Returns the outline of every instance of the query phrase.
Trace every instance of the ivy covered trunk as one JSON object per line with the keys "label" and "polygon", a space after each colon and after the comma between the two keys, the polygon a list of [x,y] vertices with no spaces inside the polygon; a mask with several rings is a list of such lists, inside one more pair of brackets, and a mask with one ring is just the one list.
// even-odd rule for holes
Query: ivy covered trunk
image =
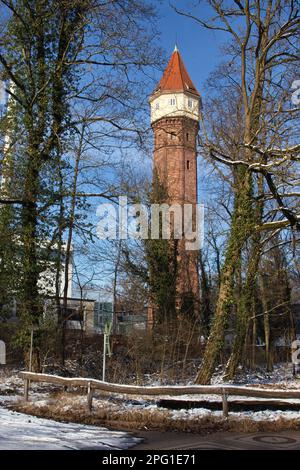
{"label": "ivy covered trunk", "polygon": [[[25,197],[26,201],[22,210],[22,240],[23,260],[22,258],[23,273],[22,312],[22,319],[29,324],[36,322],[39,316],[38,297],[39,299],[38,284],[39,275],[38,268],[36,239],[37,241],[37,208],[36,197],[32,175],[36,173],[32,168],[29,168],[26,185],[28,189],[25,192]],[[38,179],[37,174],[34,178]]]}
{"label": "ivy covered trunk", "polygon": [[[255,340],[256,320],[255,316],[256,310],[255,301],[257,286],[257,277],[261,255],[261,232],[255,232],[251,238],[251,246],[248,261],[246,279],[239,295],[239,301],[237,305],[237,314],[235,334],[232,352],[226,367],[225,379],[229,380],[233,380],[239,364],[242,360],[250,324],[252,318],[253,331],[252,340],[252,345],[255,351]],[[256,203],[253,216],[253,221],[258,225],[262,222],[263,203],[260,201]],[[263,193],[263,179],[259,174],[258,181],[259,192]]]}
{"label": "ivy covered trunk", "polygon": [[[241,293],[240,301],[238,306],[236,328],[232,352],[226,367],[226,371],[225,378],[231,381],[234,377],[238,366],[242,358],[246,342],[248,329],[251,318],[255,310],[253,307],[254,296],[255,296],[257,272],[260,259],[260,233],[253,235],[252,246],[249,258],[249,262],[246,280]],[[254,324],[255,317],[253,321]]]}
{"label": "ivy covered trunk", "polygon": [[[43,312],[44,298],[51,293],[51,284],[48,273],[55,270],[51,257],[51,250],[61,248],[62,225],[56,231],[54,225],[58,192],[62,198],[66,188],[57,184],[56,176],[61,168],[65,168],[66,161],[62,162],[66,141],[70,134],[71,126],[68,100],[71,93],[71,85],[75,83],[75,66],[67,63],[76,57],[77,46],[82,41],[85,24],[84,14],[87,7],[86,2],[47,2],[39,0],[34,2],[17,2],[7,23],[7,30],[2,39],[6,46],[5,56],[1,62],[6,64],[4,79],[11,82],[8,99],[9,103],[10,118],[5,129],[7,142],[14,144],[9,146],[9,155],[5,157],[6,167],[6,182],[12,186],[7,196],[17,196],[17,204],[20,208],[15,209],[15,223],[19,231],[14,233],[15,253],[12,259],[17,260],[19,286],[12,294],[17,303],[21,326],[18,333],[18,341],[23,348],[26,362],[27,352],[30,343],[29,336],[32,329],[40,326]],[[39,336],[35,333],[34,354],[38,355]],[[58,265],[56,284],[59,285],[60,275]],[[2,222],[0,213],[0,231]]]}
{"label": "ivy covered trunk", "polygon": [[221,275],[221,280],[219,294],[212,326],[206,347],[202,363],[196,379],[196,384],[209,384],[220,354],[223,348],[226,328],[233,303],[234,287],[234,276],[236,271],[240,265],[241,251],[246,241],[253,231],[252,202],[252,175],[242,166],[238,167],[236,176],[238,189],[235,196],[234,209],[232,220],[232,226],[226,251],[225,260]]}

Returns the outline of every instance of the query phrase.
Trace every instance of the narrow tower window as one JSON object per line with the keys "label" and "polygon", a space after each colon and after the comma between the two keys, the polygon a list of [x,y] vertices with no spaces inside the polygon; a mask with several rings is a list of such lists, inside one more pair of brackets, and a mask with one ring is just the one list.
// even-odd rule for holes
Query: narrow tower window
{"label": "narrow tower window", "polygon": [[191,108],[193,107],[193,100],[192,99],[188,99],[188,107]]}
{"label": "narrow tower window", "polygon": [[186,140],[189,141],[189,133],[186,133]]}
{"label": "narrow tower window", "polygon": [[169,104],[173,106],[177,103],[176,102],[175,98],[171,98],[169,101]]}
{"label": "narrow tower window", "polygon": [[190,162],[188,159],[186,163],[187,165],[187,170],[191,169],[190,168]]}
{"label": "narrow tower window", "polygon": [[158,111],[159,107],[159,103],[156,103],[155,107]]}

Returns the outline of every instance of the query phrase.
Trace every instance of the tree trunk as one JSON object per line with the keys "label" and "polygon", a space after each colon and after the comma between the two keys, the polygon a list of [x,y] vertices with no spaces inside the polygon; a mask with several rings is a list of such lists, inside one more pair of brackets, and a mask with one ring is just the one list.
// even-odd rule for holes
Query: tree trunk
{"label": "tree trunk", "polygon": [[[56,252],[56,264],[55,287],[55,299],[57,316],[59,325],[61,326],[63,322],[63,316],[61,306],[61,299],[60,301],[61,293],[62,267],[62,255],[63,241],[64,223],[65,209],[64,204],[64,200],[62,195],[63,189],[63,178],[62,173],[60,168],[59,171],[59,190],[60,194],[59,205],[58,226],[55,245],[54,244],[54,249]],[[64,361],[61,362],[64,364]]]}
{"label": "tree trunk", "polygon": [[226,251],[226,255],[221,277],[221,282],[214,320],[204,354],[202,363],[196,379],[196,384],[209,384],[219,356],[223,348],[226,327],[233,302],[234,278],[235,273],[240,264],[241,251],[246,241],[250,235],[253,229],[251,196],[252,180],[250,173],[243,168],[239,168],[237,176],[238,183],[238,187],[236,191],[235,204],[232,221],[232,226]]}
{"label": "tree trunk", "polygon": [[69,267],[71,262],[72,252],[72,245],[74,225],[75,218],[77,185],[78,180],[79,166],[81,160],[83,148],[83,141],[85,129],[85,125],[83,124],[80,135],[79,144],[76,154],[71,197],[69,218],[68,219],[68,235],[65,250],[65,260],[63,298],[63,304],[62,313],[63,317],[61,320],[61,360],[63,365],[65,363],[66,333],[66,315],[68,303],[68,291],[70,279],[69,278]]}
{"label": "tree trunk", "polygon": [[261,298],[263,310],[264,337],[265,341],[265,347],[266,367],[268,372],[271,372],[273,369],[271,349],[270,332],[270,321],[268,308],[268,304],[267,300],[265,287],[264,282],[264,280],[262,276],[260,276],[260,283],[259,281],[260,286]]}
{"label": "tree trunk", "polygon": [[201,250],[200,251],[199,255],[199,259],[201,290],[201,324],[203,328],[203,332],[205,337],[207,337],[209,333],[211,313],[211,305],[210,298],[211,296],[209,283],[207,277],[205,266]]}
{"label": "tree trunk", "polygon": [[238,314],[233,349],[226,367],[226,373],[224,378],[231,381],[234,377],[242,356],[246,339],[249,322],[253,313],[253,298],[255,294],[257,272],[260,259],[260,234],[258,233],[253,238],[253,242],[251,252],[250,251],[248,270],[245,284],[242,290],[238,310]]}
{"label": "tree trunk", "polygon": [[117,293],[118,275],[120,267],[121,254],[122,250],[122,240],[118,241],[117,255],[114,268],[113,285],[113,307],[112,326],[112,330],[113,334],[117,334],[118,333],[117,329],[118,325],[117,318],[117,312],[116,308],[117,300]]}
{"label": "tree trunk", "polygon": [[252,320],[252,342],[251,361],[251,369],[254,370],[255,370],[256,366],[256,352],[257,332],[257,322],[255,305],[255,301],[253,298],[253,307],[252,311],[253,315]]}
{"label": "tree trunk", "polygon": [[23,206],[22,211],[22,240],[23,258],[22,262],[23,270],[23,289],[22,322],[29,327],[33,324],[37,322],[39,315],[39,297],[38,286],[39,272],[36,241],[37,239],[37,188],[39,176],[38,172],[36,168],[34,155],[30,155],[26,175],[24,197],[26,202]]}

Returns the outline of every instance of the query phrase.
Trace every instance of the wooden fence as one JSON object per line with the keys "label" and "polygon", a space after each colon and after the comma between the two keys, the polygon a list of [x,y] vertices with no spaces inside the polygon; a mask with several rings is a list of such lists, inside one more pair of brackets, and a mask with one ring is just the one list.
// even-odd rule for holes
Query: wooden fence
{"label": "wooden fence", "polygon": [[267,389],[230,385],[206,385],[170,386],[140,386],[117,384],[110,383],[88,378],[69,378],[53,375],[28,372],[23,371],[19,375],[24,381],[24,397],[27,402],[29,395],[30,382],[39,382],[51,384],[60,385],[66,388],[71,387],[84,387],[87,391],[87,407],[90,412],[92,409],[93,391],[98,390],[102,392],[127,395],[148,396],[169,396],[192,395],[217,395],[222,397],[223,411],[223,416],[228,417],[228,397],[231,396],[272,399],[300,399],[300,389],[289,390]]}

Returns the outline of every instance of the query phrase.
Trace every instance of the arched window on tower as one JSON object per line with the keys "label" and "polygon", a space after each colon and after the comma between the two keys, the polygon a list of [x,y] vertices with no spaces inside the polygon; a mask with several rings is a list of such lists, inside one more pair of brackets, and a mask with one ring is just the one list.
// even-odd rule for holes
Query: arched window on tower
{"label": "arched window on tower", "polygon": [[190,162],[188,159],[186,163],[187,170],[191,169],[190,168]]}
{"label": "arched window on tower", "polygon": [[186,133],[186,140],[189,141],[189,133]]}

